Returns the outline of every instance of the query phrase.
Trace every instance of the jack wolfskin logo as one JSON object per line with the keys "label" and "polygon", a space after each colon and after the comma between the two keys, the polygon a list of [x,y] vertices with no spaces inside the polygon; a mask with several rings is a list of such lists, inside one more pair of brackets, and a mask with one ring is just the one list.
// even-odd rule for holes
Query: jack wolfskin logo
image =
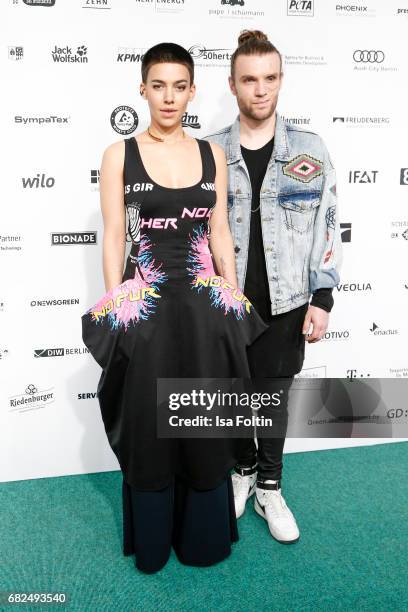
{"label": "jack wolfskin logo", "polygon": [[283,166],[282,170],[285,175],[304,183],[308,183],[317,177],[323,174],[323,166],[322,162],[306,154],[301,154],[296,157]]}

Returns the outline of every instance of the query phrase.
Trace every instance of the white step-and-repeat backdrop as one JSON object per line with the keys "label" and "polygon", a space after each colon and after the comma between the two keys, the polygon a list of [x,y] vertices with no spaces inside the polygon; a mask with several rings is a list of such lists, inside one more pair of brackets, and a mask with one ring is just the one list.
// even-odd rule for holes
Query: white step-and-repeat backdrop
{"label": "white step-and-repeat backdrop", "polygon": [[[103,150],[114,141],[146,128],[149,116],[147,105],[139,95],[141,57],[146,49],[161,41],[174,41],[189,49],[195,61],[197,94],[184,119],[188,133],[199,137],[233,122],[238,110],[228,87],[229,59],[242,28],[263,29],[284,56],[285,78],[277,110],[290,121],[319,133],[327,144],[338,173],[339,208],[344,254],[341,283],[334,291],[335,304],[325,339],[307,347],[302,377],[407,377],[408,233],[408,164],[406,116],[408,0],[91,0],[3,0],[0,9],[2,88],[1,136],[2,202],[0,232],[0,435],[1,481],[101,471],[119,467],[107,442],[95,393],[100,370],[82,343],[80,315],[104,293],[102,269],[102,220],[99,201],[99,170]],[[287,439],[286,452],[389,441],[384,439]]]}

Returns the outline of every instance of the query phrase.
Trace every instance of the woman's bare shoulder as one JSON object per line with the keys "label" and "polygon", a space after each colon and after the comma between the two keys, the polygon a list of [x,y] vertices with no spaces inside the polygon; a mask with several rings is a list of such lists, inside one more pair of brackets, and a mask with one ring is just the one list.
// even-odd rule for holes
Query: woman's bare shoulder
{"label": "woman's bare shoulder", "polygon": [[104,149],[103,154],[103,163],[108,163],[114,166],[123,166],[124,159],[125,153],[125,143],[123,139],[121,139],[110,144]]}

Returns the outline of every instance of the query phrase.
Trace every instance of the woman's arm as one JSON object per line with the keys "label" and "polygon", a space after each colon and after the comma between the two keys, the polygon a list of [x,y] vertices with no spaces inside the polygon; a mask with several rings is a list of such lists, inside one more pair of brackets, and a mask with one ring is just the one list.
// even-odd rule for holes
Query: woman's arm
{"label": "woman's arm", "polygon": [[103,244],[103,271],[106,290],[107,291],[122,283],[126,238],[126,216],[124,200],[124,184],[123,177],[124,155],[124,141],[118,141],[107,147],[103,154],[100,172],[100,202],[104,225]]}
{"label": "woman's arm", "polygon": [[217,199],[209,221],[210,229],[209,245],[214,259],[218,274],[222,276],[235,287],[237,287],[237,281],[235,259],[232,236],[229,225],[227,207],[227,184],[228,176],[226,159],[224,151],[221,146],[215,143],[210,143],[214,155],[216,166],[215,186]]}

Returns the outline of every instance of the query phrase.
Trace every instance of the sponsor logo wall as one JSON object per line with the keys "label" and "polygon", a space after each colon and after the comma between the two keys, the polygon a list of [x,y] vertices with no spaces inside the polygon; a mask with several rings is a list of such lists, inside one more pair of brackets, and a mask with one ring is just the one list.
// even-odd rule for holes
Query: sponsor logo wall
{"label": "sponsor logo wall", "polygon": [[[183,128],[192,136],[201,137],[235,121],[237,105],[228,88],[229,61],[242,28],[264,29],[283,55],[285,76],[277,110],[293,125],[319,133],[326,143],[335,166],[344,257],[340,284],[333,292],[335,305],[323,341],[306,346],[306,361],[299,377],[408,377],[407,335],[408,277],[408,153],[404,137],[406,84],[408,73],[404,45],[408,11],[400,1],[358,0],[349,3],[321,0],[107,0],[100,2],[49,0],[11,0],[0,7],[1,65],[3,72],[3,133],[7,145],[2,147],[2,219],[0,230],[0,411],[2,423],[0,438],[0,479],[4,481],[116,469],[118,465],[106,438],[95,392],[101,371],[82,344],[80,316],[104,291],[102,265],[103,225],[99,200],[99,171],[103,150],[111,143],[147,128],[149,116],[147,104],[138,93],[142,55],[151,45],[169,39],[187,48],[195,60],[197,93],[183,117]],[[301,440],[287,440],[286,450],[302,450]],[[359,443],[352,440],[326,441],[325,447]],[[322,441],[315,440],[308,448],[322,448]]]}

